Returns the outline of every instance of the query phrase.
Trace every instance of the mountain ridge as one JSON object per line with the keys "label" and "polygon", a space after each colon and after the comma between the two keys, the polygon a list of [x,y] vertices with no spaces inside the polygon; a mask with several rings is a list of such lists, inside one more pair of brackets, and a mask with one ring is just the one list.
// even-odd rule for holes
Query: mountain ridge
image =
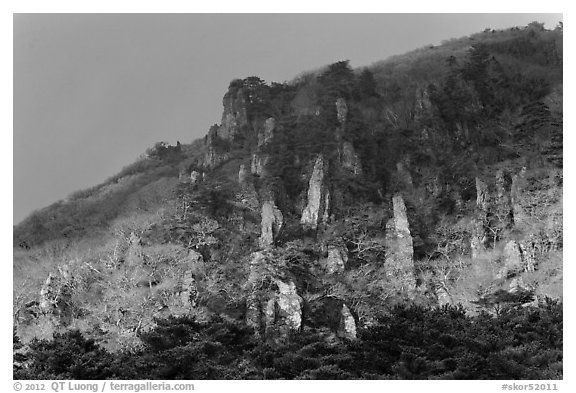
{"label": "mountain ridge", "polygon": [[222,122],[211,127],[205,138],[189,144],[156,143],[143,158],[100,185],[80,192],[30,216],[14,230],[14,324],[24,341],[76,328],[114,350],[137,347],[143,332],[154,330],[160,317],[195,317],[201,324],[216,316],[245,324],[259,338],[279,345],[295,332],[329,331],[334,339],[355,340],[399,304],[463,306],[473,316],[482,311],[497,314],[504,305],[537,306],[549,298],[562,299],[562,30],[547,30],[535,22],[525,28],[485,32],[354,70],[344,60],[288,83],[267,83],[255,76],[233,80],[224,96]]}

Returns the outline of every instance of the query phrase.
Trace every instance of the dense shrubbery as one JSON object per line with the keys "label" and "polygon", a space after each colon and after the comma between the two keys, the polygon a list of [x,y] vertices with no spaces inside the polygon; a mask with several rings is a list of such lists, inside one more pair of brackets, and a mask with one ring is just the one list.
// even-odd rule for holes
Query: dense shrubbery
{"label": "dense shrubbery", "polygon": [[548,301],[536,307],[508,307],[496,316],[484,313],[469,317],[461,307],[428,308],[417,306],[397,306],[376,321],[371,327],[360,329],[358,339],[354,341],[339,340],[330,331],[306,329],[279,342],[263,342],[254,336],[252,330],[240,323],[227,321],[217,317],[202,323],[186,317],[158,320],[156,328],[140,335],[144,348],[131,352],[108,353],[76,331],[54,336],[52,341],[33,341],[24,353],[20,350],[15,358],[14,379],[323,379],[562,379],[562,303]]}

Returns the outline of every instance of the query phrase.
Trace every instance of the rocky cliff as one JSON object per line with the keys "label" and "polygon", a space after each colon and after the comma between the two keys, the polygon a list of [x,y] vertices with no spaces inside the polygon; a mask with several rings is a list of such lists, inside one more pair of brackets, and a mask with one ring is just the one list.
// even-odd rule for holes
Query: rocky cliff
{"label": "rocky cliff", "polygon": [[324,158],[320,155],[315,159],[313,170],[308,183],[307,202],[303,211],[300,222],[304,228],[316,230],[320,224],[327,223],[329,217],[330,199],[330,193],[325,183],[324,176],[325,167]]}
{"label": "rocky cliff", "polygon": [[[100,340],[128,347],[137,343],[139,333],[153,327],[157,318],[183,314],[205,322],[215,315],[248,325],[260,339],[281,342],[295,332],[317,331],[334,340],[355,340],[398,304],[463,304],[469,313],[499,310],[502,291],[524,304],[562,295],[562,208],[561,125],[561,74],[556,66],[504,53],[491,37],[484,49],[466,44],[446,59],[432,51],[420,61],[440,68],[426,76],[408,59],[402,68],[388,62],[359,72],[342,61],[291,83],[267,83],[255,77],[232,81],[224,97],[221,123],[210,128],[204,140],[151,154],[102,186],[91,189],[38,214],[15,239],[19,263],[33,270],[45,265],[32,281],[21,278],[22,293],[16,293],[15,322],[29,338],[78,326],[99,326],[85,330]],[[38,249],[25,233],[62,234]],[[544,88],[528,92],[536,84],[531,75],[538,75]],[[70,265],[70,275],[56,269],[63,264]],[[87,230],[100,222],[106,223],[96,231]]]}

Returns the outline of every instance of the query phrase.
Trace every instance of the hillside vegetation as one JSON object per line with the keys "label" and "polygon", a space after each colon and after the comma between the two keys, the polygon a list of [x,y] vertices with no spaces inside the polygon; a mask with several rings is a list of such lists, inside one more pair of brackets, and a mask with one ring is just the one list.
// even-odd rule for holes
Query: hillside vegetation
{"label": "hillside vegetation", "polygon": [[[22,378],[67,379],[116,378],[207,379],[465,378],[562,379],[562,202],[563,170],[562,25],[550,31],[537,22],[526,27],[484,32],[398,56],[355,70],[344,60],[284,83],[268,83],[255,76],[232,81],[224,97],[222,122],[211,127],[204,139],[188,144],[155,144],[143,157],[107,181],[36,212],[14,228],[14,290],[15,374]],[[65,362],[45,361],[64,358],[81,347],[80,356]]]}

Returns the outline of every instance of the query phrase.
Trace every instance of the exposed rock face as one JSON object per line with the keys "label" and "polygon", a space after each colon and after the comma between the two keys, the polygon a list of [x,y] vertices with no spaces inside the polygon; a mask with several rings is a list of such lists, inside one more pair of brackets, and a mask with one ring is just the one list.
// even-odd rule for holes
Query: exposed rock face
{"label": "exposed rock face", "polygon": [[58,267],[58,271],[60,275],[64,282],[73,280],[72,279],[72,273],[70,269],[69,265],[65,264],[66,265],[59,265]]}
{"label": "exposed rock face", "polygon": [[263,309],[263,323],[265,330],[269,330],[273,328],[276,318],[276,299],[277,298],[273,297],[267,300],[269,301],[264,302]]}
{"label": "exposed rock face", "polygon": [[523,241],[519,244],[522,254],[525,270],[528,272],[534,272],[536,265],[536,249],[534,243],[529,240]]}
{"label": "exposed rock face", "polygon": [[452,299],[449,293],[444,286],[439,286],[436,290],[436,294],[438,301],[438,305],[442,306],[448,304],[452,304]]}
{"label": "exposed rock face", "polygon": [[[247,325],[253,328],[257,334],[263,333],[264,329],[263,314],[263,303],[267,302],[270,298],[263,299],[261,294],[253,288],[252,289],[247,299],[246,321]],[[250,255],[250,265],[248,281],[254,283],[260,281],[263,268],[267,264],[267,259],[265,253],[261,251],[257,251]]]}
{"label": "exposed rock face", "polygon": [[497,196],[498,200],[509,200],[510,185],[505,173],[501,168],[496,173],[496,188]]}
{"label": "exposed rock face", "polygon": [[202,181],[202,174],[200,174],[200,172],[194,170],[188,174],[189,173],[185,169],[180,171],[178,175],[178,180],[183,183],[190,183],[195,184],[201,181]]}
{"label": "exposed rock face", "polygon": [[221,163],[228,160],[230,156],[225,149],[219,148],[217,141],[228,143],[233,142],[235,138],[242,130],[246,126],[248,126],[248,119],[246,95],[243,87],[230,87],[229,91],[224,95],[223,102],[223,111],[221,124],[213,126],[209,131],[206,140],[207,144],[207,148],[203,162],[203,165],[209,168],[215,168]]}
{"label": "exposed rock face", "polygon": [[[250,274],[249,281],[259,284],[258,289],[254,288],[247,300],[246,320],[248,325],[254,328],[257,333],[269,336],[279,333],[284,336],[291,330],[300,330],[302,322],[302,309],[303,299],[298,295],[296,286],[293,281],[279,278],[266,273],[266,267],[273,263],[271,254],[265,250],[252,253],[250,263]],[[262,282],[269,282],[264,288],[260,287]]]}
{"label": "exposed rock face", "polygon": [[[253,212],[257,212],[261,209],[257,192],[256,191],[254,183],[252,180],[250,175],[244,164],[240,164],[238,175],[238,180],[240,187],[240,191],[236,195],[236,201],[240,203],[236,206],[240,206],[242,208],[247,208]],[[239,216],[240,220],[239,221],[243,226],[244,219]]]}
{"label": "exposed rock face", "polygon": [[307,194],[307,203],[303,211],[301,219],[301,224],[306,228],[316,230],[319,224],[326,223],[329,216],[329,203],[330,199],[328,191],[324,184],[324,161],[322,155],[319,155],[315,162],[313,171],[309,181],[309,186]]}
{"label": "exposed rock face", "polygon": [[40,294],[39,306],[41,311],[44,313],[51,313],[56,309],[57,305],[57,301],[59,293],[59,282],[58,278],[54,276],[50,273],[47,278],[41,289]]}
{"label": "exposed rock face", "polygon": [[340,124],[344,124],[346,122],[347,118],[348,108],[346,102],[343,98],[338,98],[335,104],[336,106],[337,114],[337,118]]}
{"label": "exposed rock face", "polygon": [[[523,280],[522,277],[517,277],[513,279],[512,279],[509,286],[509,293],[515,293],[521,291],[528,291],[534,289],[534,288],[529,285],[526,285]],[[536,299],[536,303],[537,305],[537,301]]]}
{"label": "exposed rock face", "polygon": [[258,135],[258,147],[260,147],[264,146],[270,142],[273,138],[274,134],[273,133],[275,129],[276,124],[276,120],[273,118],[269,118],[265,121],[263,129]]}
{"label": "exposed rock face", "polygon": [[72,319],[70,307],[70,302],[72,295],[72,285],[71,287],[72,276],[67,266],[59,266],[58,269],[60,274],[56,275],[50,273],[41,288],[38,305],[40,312],[44,314],[49,314],[58,315],[60,323],[65,324],[70,323]]}
{"label": "exposed rock face", "polygon": [[402,237],[406,237],[411,239],[410,235],[409,226],[406,210],[406,207],[402,195],[397,195],[393,197],[393,205],[394,217],[393,215],[395,229],[397,236]]}
{"label": "exposed rock face", "polygon": [[274,136],[274,131],[276,126],[276,122],[274,118],[268,118],[264,123],[262,130],[258,133],[258,148],[256,152],[252,154],[251,169],[251,173],[259,176],[263,177],[267,176],[266,167],[270,159],[269,155],[262,152],[261,148],[271,142]]}
{"label": "exposed rock face", "polygon": [[339,336],[344,337],[348,339],[353,340],[357,338],[356,323],[352,314],[346,304],[343,304],[342,307],[341,316],[340,327],[338,332]]}
{"label": "exposed rock face", "polygon": [[512,208],[514,225],[520,226],[526,221],[527,217],[526,213],[523,208],[521,203],[521,199],[523,188],[525,181],[526,167],[523,167],[521,171],[517,174],[512,177],[511,190],[511,196],[510,200]]}
{"label": "exposed rock face", "polygon": [[361,162],[359,158],[356,153],[352,143],[345,141],[347,142],[343,142],[342,149],[341,163],[343,167],[351,172],[355,175],[359,175],[362,173],[362,169]]}
{"label": "exposed rock face", "polygon": [[238,181],[241,186],[246,186],[248,177],[248,172],[244,164],[241,164],[239,168],[238,177]]}
{"label": "exposed rock face", "polygon": [[248,325],[254,328],[256,332],[268,335],[275,331],[285,335],[291,330],[300,330],[302,322],[302,309],[303,299],[298,295],[295,284],[291,281],[286,283],[277,279],[273,281],[277,289],[276,293],[268,293],[266,297],[259,296],[254,294],[248,298],[246,320]]}
{"label": "exposed rock face", "polygon": [[206,152],[204,159],[203,165],[209,168],[215,168],[221,163],[228,160],[230,156],[228,153],[218,153],[216,149],[211,145],[209,145]]}
{"label": "exposed rock face", "polygon": [[506,245],[504,249],[505,265],[508,272],[514,271],[518,271],[522,270],[522,266],[523,264],[521,250],[519,244],[514,240],[510,240]]}
{"label": "exposed rock face", "polygon": [[132,232],[130,236],[128,249],[127,250],[126,260],[127,266],[136,266],[141,262],[142,252],[141,242],[141,238]]}
{"label": "exposed rock face", "polygon": [[233,140],[235,136],[239,132],[241,127],[248,124],[247,105],[243,88],[240,88],[236,90],[230,90],[224,95],[223,102],[224,109],[220,126],[217,133],[218,137],[225,140]]}
{"label": "exposed rock face", "polygon": [[477,177],[476,182],[477,199],[476,200],[476,216],[474,222],[474,232],[471,239],[471,247],[472,257],[476,258],[485,247],[485,244],[487,240],[486,235],[485,223],[487,220],[489,205],[489,193],[487,184]]}
{"label": "exposed rock face", "polygon": [[272,245],[275,239],[280,232],[283,225],[283,216],[280,210],[276,206],[273,201],[267,201],[262,204],[261,219],[261,228],[260,247],[264,248]]}
{"label": "exposed rock face", "polygon": [[327,223],[329,219],[329,213],[330,199],[330,195],[328,191],[329,190],[325,190],[324,197],[323,209],[323,213],[321,217],[321,223]]}
{"label": "exposed rock face", "polygon": [[324,261],[324,267],[327,273],[331,274],[343,272],[348,261],[348,256],[346,251],[343,247],[331,245],[332,246],[328,246],[328,257]]}
{"label": "exposed rock face", "polygon": [[191,172],[190,177],[190,181],[192,184],[196,184],[200,181],[202,177],[200,173],[194,170],[194,171]]}
{"label": "exposed rock face", "polygon": [[507,173],[501,169],[496,172],[496,199],[494,209],[498,218],[504,225],[509,226],[513,225],[513,210],[511,202],[511,179],[508,173]]}
{"label": "exposed rock face", "polygon": [[247,305],[246,313],[245,317],[247,326],[252,327],[258,336],[261,332],[261,305],[257,295],[253,293],[247,298],[246,307]]}
{"label": "exposed rock face", "polygon": [[510,228],[514,223],[514,204],[513,200],[518,192],[517,186],[505,170],[499,169],[495,174],[494,191],[490,192],[488,185],[483,181],[476,177],[476,188],[477,192],[476,209],[474,220],[475,227],[471,242],[472,257],[475,258],[479,255],[480,251],[486,248],[490,243],[499,240],[500,235],[504,230]]}
{"label": "exposed rock face", "polygon": [[251,173],[255,175],[257,175],[261,177],[265,177],[267,174],[265,167],[269,160],[269,156],[258,153],[254,153],[252,156],[251,167]]}
{"label": "exposed rock face", "polygon": [[278,307],[278,314],[277,319],[280,319],[286,327],[292,330],[299,330],[302,322],[302,298],[297,293],[295,284],[291,281],[287,283],[277,280],[276,283],[278,287],[278,293],[276,299]]}
{"label": "exposed rock face", "polygon": [[476,180],[476,184],[477,198],[476,203],[478,208],[483,211],[487,212],[489,203],[489,193],[487,184],[477,177]]}
{"label": "exposed rock face", "polygon": [[511,240],[506,245],[503,252],[504,262],[504,266],[499,271],[497,275],[497,279],[505,279],[515,275],[523,271],[529,272],[533,272],[535,268],[535,253],[528,240],[519,243],[515,240]]}
{"label": "exposed rock face", "polygon": [[204,260],[202,254],[194,250],[189,250],[186,258],[186,262],[190,264],[199,263],[203,262]]}
{"label": "exposed rock face", "polygon": [[187,308],[190,307],[195,307],[197,301],[198,295],[198,291],[196,287],[196,283],[190,271],[184,273],[182,284],[182,291],[180,292],[180,296],[183,306]]}
{"label": "exposed rock face", "polygon": [[414,290],[416,285],[414,273],[413,252],[413,240],[410,232],[405,203],[401,195],[397,195],[393,197],[393,216],[388,222],[386,226],[386,250],[385,269],[388,276],[402,279],[403,285],[407,291]]}

